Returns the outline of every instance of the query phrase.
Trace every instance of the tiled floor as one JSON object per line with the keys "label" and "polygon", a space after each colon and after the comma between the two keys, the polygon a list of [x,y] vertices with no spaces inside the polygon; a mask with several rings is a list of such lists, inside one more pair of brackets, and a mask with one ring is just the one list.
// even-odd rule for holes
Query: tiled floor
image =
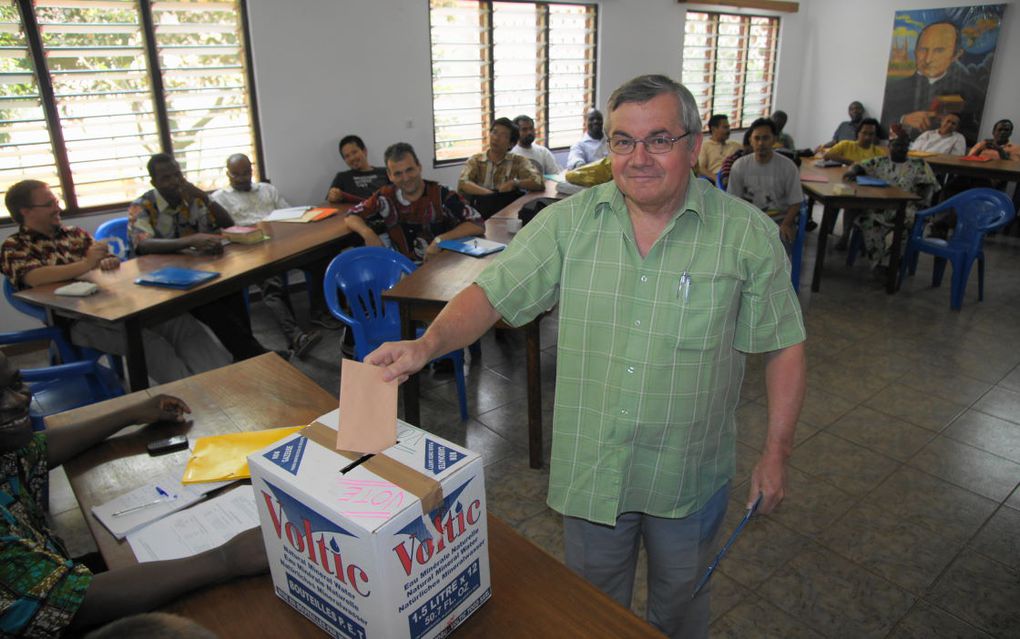
{"label": "tiled floor", "polygon": [[[808,292],[815,234],[810,234],[801,299],[808,329],[808,390],[790,470],[788,498],[774,515],[754,519],[714,577],[712,637],[1020,637],[1020,268],[1020,239],[989,238],[986,301],[977,303],[976,268],[961,312],[949,310],[949,288],[930,289],[930,260],[923,258],[917,277],[909,278],[899,294],[888,297],[861,263],[849,270],[838,252],[829,256],[821,294]],[[458,422],[452,378],[426,375],[421,425],[485,455],[489,508],[555,557],[562,558],[561,518],[544,505],[548,471],[527,468],[523,341],[517,333],[486,336],[480,361],[471,362],[468,378],[470,421]],[[737,478],[724,532],[732,530],[740,516],[747,476],[763,440],[766,415],[761,357],[750,357],[738,417]],[[88,549],[88,539],[72,498],[57,480],[52,494],[55,519],[77,550]],[[298,365],[331,392],[336,392],[337,333]],[[549,318],[543,329],[543,418],[550,424],[555,364],[555,319]],[[264,308],[255,303],[253,310],[258,335],[268,347],[283,347]],[[642,571],[633,609],[643,615],[644,591]],[[303,318],[305,295],[294,297]]]}

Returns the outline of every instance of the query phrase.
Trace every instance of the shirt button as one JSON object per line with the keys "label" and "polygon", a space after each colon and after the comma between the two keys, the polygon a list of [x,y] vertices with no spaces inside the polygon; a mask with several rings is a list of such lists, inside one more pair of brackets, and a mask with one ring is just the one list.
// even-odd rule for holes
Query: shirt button
{"label": "shirt button", "polygon": [[629,415],[629,411],[626,409],[621,409],[621,411],[620,411],[622,415]]}
{"label": "shirt button", "polygon": [[641,324],[641,320],[635,320],[634,324],[636,325],[634,326],[640,326]]}
{"label": "shirt button", "polygon": [[640,281],[643,282],[647,282],[648,279],[647,276],[642,275],[640,278]]}
{"label": "shirt button", "polygon": [[627,372],[632,374],[635,373],[636,370],[634,366],[630,366],[627,368]]}

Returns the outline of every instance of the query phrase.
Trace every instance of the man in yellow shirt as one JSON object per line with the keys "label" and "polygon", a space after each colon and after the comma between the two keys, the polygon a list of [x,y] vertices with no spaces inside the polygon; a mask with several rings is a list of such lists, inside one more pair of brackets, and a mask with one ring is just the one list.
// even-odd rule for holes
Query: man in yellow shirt
{"label": "man in yellow shirt", "polygon": [[837,143],[825,153],[824,159],[837,161],[847,165],[858,163],[873,157],[884,156],[888,154],[887,149],[877,144],[879,123],[875,118],[865,118],[858,124],[856,141],[845,140]]}
{"label": "man in yellow shirt", "polygon": [[[879,124],[875,118],[865,118],[857,125],[857,139],[852,141],[846,140],[838,142],[825,153],[824,159],[837,161],[847,165],[852,165],[874,157],[879,157],[889,155],[887,149],[877,144]],[[836,250],[846,250],[848,245],[848,238],[854,220],[862,211],[843,210],[843,217],[842,236],[835,246]]]}
{"label": "man in yellow shirt", "polygon": [[707,178],[715,183],[717,173],[721,168],[725,159],[741,148],[740,142],[729,141],[730,127],[727,116],[723,114],[714,114],[709,120],[708,125],[711,137],[704,139],[698,158],[696,168],[697,175]]}

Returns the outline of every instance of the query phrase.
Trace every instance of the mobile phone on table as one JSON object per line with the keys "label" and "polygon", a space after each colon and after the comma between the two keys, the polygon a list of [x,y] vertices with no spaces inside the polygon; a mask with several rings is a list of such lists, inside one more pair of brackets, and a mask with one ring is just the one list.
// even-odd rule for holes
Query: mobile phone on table
{"label": "mobile phone on table", "polygon": [[188,448],[188,441],[187,437],[183,435],[151,441],[147,445],[147,449],[150,456],[158,456],[186,449]]}

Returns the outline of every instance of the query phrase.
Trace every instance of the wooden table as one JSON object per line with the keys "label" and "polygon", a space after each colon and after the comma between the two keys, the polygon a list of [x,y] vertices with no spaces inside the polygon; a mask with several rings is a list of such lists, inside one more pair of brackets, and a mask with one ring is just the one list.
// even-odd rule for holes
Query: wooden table
{"label": "wooden table", "polygon": [[983,162],[964,160],[959,156],[954,156],[941,154],[922,158],[931,166],[934,173],[942,175],[947,174],[986,179],[996,181],[1011,182],[1015,183],[1013,201],[1015,208],[1020,209],[1020,160],[994,160]]}
{"label": "wooden table", "polygon": [[[449,251],[443,251],[385,293],[383,297],[400,302],[403,339],[415,338],[415,323],[432,321],[454,296],[472,283],[494,258],[494,254],[479,259]],[[543,461],[540,350],[540,316],[522,327],[526,338],[529,451],[529,463],[532,468],[541,468]],[[555,181],[546,180],[546,190],[525,194],[486,221],[485,238],[506,243],[512,239],[506,227],[507,220],[515,217],[523,205],[541,197],[557,197]],[[419,380],[417,375],[413,375],[403,385],[404,419],[413,424],[420,424]]]}
{"label": "wooden table", "polygon": [[[907,202],[919,200],[918,196],[911,192],[892,187],[862,187],[850,182],[843,182],[842,175],[846,172],[846,167],[821,168],[813,166],[813,160],[805,160],[800,169],[802,188],[809,199],[809,210],[815,200],[823,204],[823,217],[819,228],[818,241],[811,290],[817,293],[820,289],[828,235],[832,230],[840,209],[896,209],[892,249],[886,284],[886,293],[895,293],[899,287],[900,242],[903,236]],[[846,184],[853,190],[848,194],[836,194],[832,188],[839,184]],[[824,183],[813,178],[825,178]]]}
{"label": "wooden table", "polygon": [[[186,453],[150,458],[143,447],[148,440],[188,431],[190,437],[306,423],[336,407],[336,399],[275,354],[271,353],[139,393],[148,396],[162,391],[183,397],[193,410],[191,430],[184,425],[151,426],[140,436],[137,426],[91,449],[65,465],[70,482],[101,553],[111,570],[136,564],[128,543],[117,541],[91,514],[91,506],[110,500],[134,486],[141,477],[151,477],[181,463]],[[453,637],[534,637],[555,635],[598,637],[662,637],[654,629],[490,514],[488,518],[490,561],[493,596],[456,631]],[[269,574],[204,588],[179,599],[162,610],[192,618],[222,637],[323,637],[320,629],[276,596]],[[55,425],[108,411],[139,396],[134,394],[48,418]]]}
{"label": "wooden table", "polygon": [[[106,272],[94,270],[79,278],[96,282],[101,292],[88,297],[64,297],[53,294],[60,284],[45,285],[18,292],[15,297],[44,307],[53,315],[72,318],[88,318],[120,327],[125,334],[127,367],[132,391],[148,387],[148,375],[141,332],[144,327],[181,313],[263,280],[268,276],[318,260],[331,258],[349,243],[361,242],[356,235],[349,234],[343,221],[337,216],[320,222],[303,224],[278,222],[260,224],[272,239],[256,245],[229,244],[222,255],[160,254],[145,255],[123,262],[118,270]],[[175,266],[216,271],[221,274],[218,278],[187,291],[137,285],[133,282],[139,275],[168,266]]]}

